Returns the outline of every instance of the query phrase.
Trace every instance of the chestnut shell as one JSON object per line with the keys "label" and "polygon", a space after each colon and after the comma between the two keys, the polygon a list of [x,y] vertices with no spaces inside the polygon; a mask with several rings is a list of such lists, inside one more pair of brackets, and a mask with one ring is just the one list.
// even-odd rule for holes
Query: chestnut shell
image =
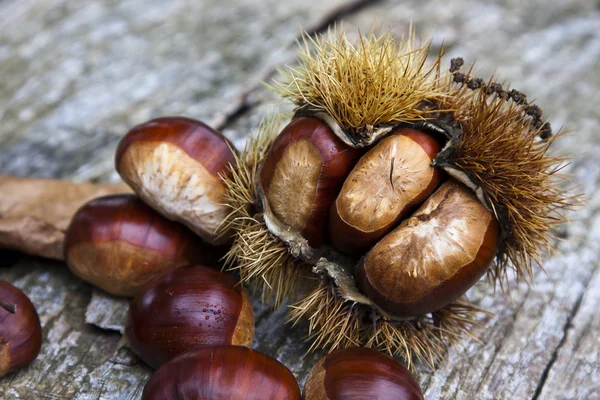
{"label": "chestnut shell", "polygon": [[101,197],[91,201],[80,208],[73,217],[65,235],[65,259],[72,272],[79,277],[112,294],[130,296],[136,293],[145,284],[156,276],[166,271],[189,264],[202,263],[213,264],[219,256],[219,250],[206,245],[203,241],[182,225],[168,220],[153,210],[133,194],[120,194]]}
{"label": "chestnut shell", "polygon": [[250,301],[244,290],[233,277],[215,269],[199,266],[187,266],[169,272],[158,277],[146,285],[139,294],[135,296],[130,306],[125,333],[133,350],[148,365],[157,368],[172,358],[195,347],[219,345],[250,345],[254,335],[254,319]]}
{"label": "chestnut shell", "polygon": [[7,282],[0,280],[0,377],[15,370],[31,363],[40,352],[42,340],[42,331],[37,311],[25,293]]}
{"label": "chestnut shell", "polygon": [[334,351],[323,358],[315,365],[307,379],[304,389],[304,400],[343,400],[366,399],[389,400],[423,400],[423,395],[419,385],[405,367],[398,361],[373,349],[354,347],[356,348],[339,349]]}
{"label": "chestnut shell", "polygon": [[154,373],[145,386],[141,400],[195,400],[200,399],[223,400],[300,400],[300,391],[297,381],[289,370],[277,360],[257,351],[241,346],[218,346],[214,347],[201,347],[182,354],[164,365]]}

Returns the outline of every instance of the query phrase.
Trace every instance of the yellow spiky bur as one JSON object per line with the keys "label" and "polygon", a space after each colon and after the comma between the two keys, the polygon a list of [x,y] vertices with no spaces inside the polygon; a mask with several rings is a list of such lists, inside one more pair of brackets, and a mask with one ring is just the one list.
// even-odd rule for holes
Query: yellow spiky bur
{"label": "yellow spiky bur", "polygon": [[[305,40],[300,57],[300,66],[287,69],[285,83],[275,84],[275,89],[297,106],[292,122],[281,131],[275,118],[262,124],[257,137],[240,159],[237,172],[227,181],[232,212],[227,221],[237,233],[226,260],[247,281],[258,282],[264,297],[280,304],[307,281],[306,294],[291,307],[290,319],[295,322],[308,318],[313,347],[335,348],[360,345],[376,347],[405,358],[410,366],[415,358],[433,366],[444,348],[475,325],[474,314],[481,311],[461,296],[486,272],[498,279],[510,264],[520,273],[530,274],[531,263],[539,260],[540,248],[550,248],[552,226],[565,220],[559,212],[575,202],[560,186],[562,159],[546,154],[554,139],[537,106],[527,103],[522,93],[460,73],[461,60],[453,60],[449,73],[441,73],[441,55],[428,63],[429,45],[416,46],[413,34],[400,42],[389,34],[360,36],[355,42],[334,33],[327,37]],[[449,176],[444,183],[442,169]]]}

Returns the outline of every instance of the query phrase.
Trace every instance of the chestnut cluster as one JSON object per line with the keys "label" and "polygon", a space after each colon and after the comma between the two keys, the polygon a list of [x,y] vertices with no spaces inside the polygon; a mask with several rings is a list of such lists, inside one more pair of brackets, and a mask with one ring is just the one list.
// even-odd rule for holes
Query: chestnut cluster
{"label": "chestnut cluster", "polygon": [[456,300],[483,275],[496,254],[498,244],[499,226],[492,212],[486,208],[470,189],[431,164],[443,146],[443,138],[424,130],[402,127],[393,130],[374,145],[364,148],[352,147],[342,141],[328,124],[316,118],[300,116],[294,119],[276,138],[262,166],[260,177],[261,190],[275,220],[299,234],[313,249],[328,244],[347,257],[355,259],[354,276],[359,290],[383,310],[399,317],[417,316],[438,310]]}
{"label": "chestnut cluster", "polygon": [[164,272],[187,265],[214,265],[222,255],[224,243],[229,239],[226,233],[221,234],[218,230],[225,212],[223,204],[224,185],[220,175],[226,176],[234,157],[231,146],[223,136],[199,121],[181,117],[166,117],[153,120],[135,127],[124,136],[117,149],[115,161],[117,170],[136,195],[115,195],[98,198],[81,207],[72,219],[66,234],[64,251],[66,263],[75,275],[114,295],[133,296],[150,280]]}

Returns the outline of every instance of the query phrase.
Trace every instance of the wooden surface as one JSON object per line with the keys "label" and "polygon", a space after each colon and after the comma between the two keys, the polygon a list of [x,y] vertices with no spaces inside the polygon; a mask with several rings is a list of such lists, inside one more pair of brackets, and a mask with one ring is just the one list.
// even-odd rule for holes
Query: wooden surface
{"label": "wooden surface", "polygon": [[[478,331],[481,343],[465,338],[457,348],[451,349],[435,374],[422,369],[419,377],[428,399],[600,399],[600,193],[600,137],[600,2],[591,0],[387,1],[172,0],[168,1],[126,0],[0,0],[0,174],[117,181],[112,165],[115,145],[129,127],[155,116],[180,114],[202,119],[223,130],[239,147],[254,128],[274,97],[259,83],[275,74],[274,65],[294,61],[294,43],[300,27],[317,32],[343,20],[346,31],[369,30],[374,22],[399,34],[405,33],[411,20],[424,37],[433,32],[434,48],[444,42],[450,56],[463,56],[467,62],[476,61],[481,76],[495,74],[538,100],[555,127],[563,126],[573,132],[557,151],[579,154],[568,169],[587,197],[586,209],[571,215],[573,222],[561,230],[560,254],[548,258],[533,287],[511,281],[509,298],[482,281],[469,293],[472,300],[493,312]],[[0,277],[25,290],[39,311],[45,336],[41,355],[30,367],[0,379],[0,399],[137,399],[151,371],[133,356],[118,332],[128,301],[116,301],[73,277],[62,264],[0,251]],[[302,382],[320,354],[305,355],[308,345],[302,341],[303,328],[293,329],[283,324],[284,309],[271,314],[257,305],[257,348],[281,359]]]}

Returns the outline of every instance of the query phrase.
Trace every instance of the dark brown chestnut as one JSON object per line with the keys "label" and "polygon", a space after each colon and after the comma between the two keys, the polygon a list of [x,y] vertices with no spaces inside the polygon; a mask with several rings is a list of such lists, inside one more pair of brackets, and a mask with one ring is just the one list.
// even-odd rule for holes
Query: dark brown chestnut
{"label": "dark brown chestnut", "polygon": [[0,377],[29,364],[36,358],[40,351],[42,340],[42,332],[39,318],[35,308],[27,296],[19,289],[4,281],[0,281]]}
{"label": "dark brown chestnut", "polygon": [[101,197],[82,206],[73,217],[65,235],[65,259],[72,272],[79,277],[112,294],[130,296],[136,293],[142,286],[160,273],[188,264],[209,262],[217,256],[218,251],[205,244],[202,240],[182,225],[168,220],[153,210],[134,195],[128,194]]}
{"label": "dark brown chestnut", "polygon": [[126,334],[132,348],[147,365],[157,368],[170,359],[194,347],[209,345],[250,345],[254,335],[254,319],[250,301],[245,291],[232,276],[211,268],[199,266],[189,266],[176,269],[158,277],[146,285],[140,293],[134,297],[129,310]]}
{"label": "dark brown chestnut", "polygon": [[240,346],[211,346],[194,349],[179,356],[168,362],[155,372],[146,384],[142,396],[142,400],[196,400],[200,399],[225,400],[300,400],[301,396],[298,384],[292,373],[282,364],[273,358],[254,350]]}
{"label": "dark brown chestnut", "polygon": [[314,247],[322,245],[325,241],[330,208],[344,180],[354,165],[355,160],[360,156],[361,151],[350,147],[341,141],[325,123],[315,118],[298,117],[283,129],[275,141],[261,169],[261,184],[273,212],[284,224],[297,231]]}
{"label": "dark brown chestnut", "polygon": [[356,347],[336,350],[321,359],[311,371],[304,387],[304,400],[343,400],[366,399],[389,400],[423,400],[423,395],[419,385],[407,369],[398,361],[373,349]]}
{"label": "dark brown chestnut", "polygon": [[122,139],[117,149],[115,160],[116,169],[124,180],[146,203],[169,219],[182,223],[211,244],[223,244],[229,240],[227,233],[217,231],[229,211],[224,200],[226,188],[219,174],[229,175],[229,164],[235,165],[235,160],[231,145],[221,134],[199,121],[182,117],[165,117],[149,121],[133,128]]}
{"label": "dark brown chestnut", "polygon": [[417,316],[438,310],[462,296],[487,270],[497,251],[499,232],[499,225],[493,214],[481,203],[470,189],[455,180],[450,180],[444,184],[408,219],[374,246],[357,266],[356,279],[360,290],[384,309],[398,316]]}
{"label": "dark brown chestnut", "polygon": [[440,145],[434,137],[418,130],[406,128],[402,128],[387,136],[360,158],[346,179],[330,213],[330,235],[333,246],[344,252],[355,254],[367,250],[392,229],[406,216],[425,201],[428,196],[432,194],[441,181],[442,173],[440,169],[432,167],[431,163],[440,150]]}

